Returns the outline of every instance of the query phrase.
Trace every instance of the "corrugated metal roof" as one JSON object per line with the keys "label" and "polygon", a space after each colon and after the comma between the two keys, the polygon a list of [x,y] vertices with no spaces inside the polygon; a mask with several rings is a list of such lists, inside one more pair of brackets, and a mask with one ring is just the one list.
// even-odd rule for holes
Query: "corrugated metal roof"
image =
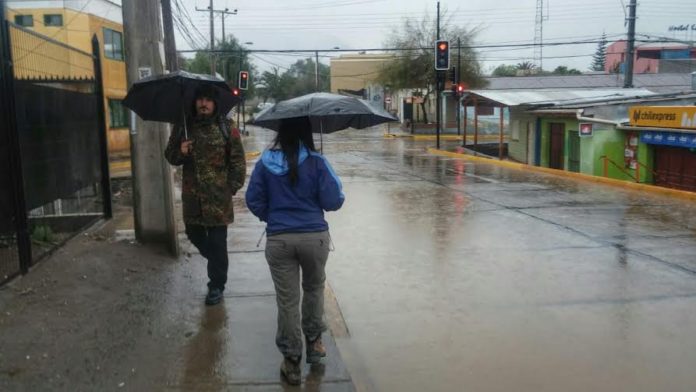
{"label": "corrugated metal roof", "polygon": [[558,105],[570,103],[577,100],[596,99],[610,99],[632,97],[641,97],[654,95],[654,93],[646,89],[631,89],[615,88],[613,89],[550,89],[528,90],[471,90],[470,93],[494,102],[508,106],[533,105]]}
{"label": "corrugated metal roof", "polygon": [[[521,89],[547,89],[570,88],[619,88],[623,86],[623,75],[617,74],[589,74],[585,75],[547,76],[492,77],[486,79],[489,83],[486,89],[498,90]],[[646,88],[656,93],[665,92],[681,92],[691,90],[691,75],[687,73],[666,73],[664,74],[634,74],[633,84],[637,88]]]}

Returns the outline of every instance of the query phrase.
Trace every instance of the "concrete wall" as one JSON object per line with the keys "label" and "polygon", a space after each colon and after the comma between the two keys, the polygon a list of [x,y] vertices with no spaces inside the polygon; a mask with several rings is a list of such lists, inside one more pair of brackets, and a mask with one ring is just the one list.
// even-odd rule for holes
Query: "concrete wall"
{"label": "concrete wall", "polygon": [[532,116],[519,109],[514,108],[510,108],[509,121],[505,134],[509,135],[508,142],[508,156],[515,161],[528,164],[534,164],[536,125],[536,116]]}
{"label": "concrete wall", "polygon": [[388,55],[365,55],[343,55],[337,58],[332,58],[330,62],[331,74],[331,93],[338,93],[339,89],[355,90],[359,90],[367,87],[375,82],[380,71],[384,65],[392,60],[392,56]]}

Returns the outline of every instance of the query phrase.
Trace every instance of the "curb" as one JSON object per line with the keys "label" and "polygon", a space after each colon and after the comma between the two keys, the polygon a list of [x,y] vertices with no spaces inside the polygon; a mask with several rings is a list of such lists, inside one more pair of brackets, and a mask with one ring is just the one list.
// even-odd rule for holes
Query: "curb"
{"label": "curb", "polygon": [[427,152],[435,155],[463,159],[476,162],[481,162],[522,171],[527,171],[543,173],[568,178],[613,186],[631,190],[640,191],[694,201],[696,201],[696,193],[646,184],[629,182],[610,178],[594,176],[580,173],[569,172],[564,170],[553,169],[506,161],[500,161],[496,159],[486,158],[441,150],[433,148],[428,148]]}
{"label": "curb", "polygon": [[[398,138],[411,139],[417,141],[435,141],[438,137],[435,135],[421,135],[399,134],[389,134],[385,133],[384,136],[385,139],[393,139]],[[463,135],[448,135],[441,135],[440,138],[441,140],[450,141],[460,141],[463,139]],[[495,135],[479,135],[478,140],[481,141],[492,141],[499,142],[499,136]],[[473,135],[467,135],[467,141],[473,141],[474,138]]]}

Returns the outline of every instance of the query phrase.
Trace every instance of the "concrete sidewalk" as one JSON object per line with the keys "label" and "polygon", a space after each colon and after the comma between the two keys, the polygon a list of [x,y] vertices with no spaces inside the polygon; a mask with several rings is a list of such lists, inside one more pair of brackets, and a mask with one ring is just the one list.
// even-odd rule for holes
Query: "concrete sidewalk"
{"label": "concrete sidewalk", "polygon": [[[123,219],[116,219],[97,226],[75,238],[49,258],[41,262],[28,274],[0,288],[0,391],[42,390],[97,391],[123,390],[140,391],[174,390],[189,391],[278,391],[291,390],[354,391],[354,387],[330,333],[324,337],[329,353],[323,365],[303,368],[303,386],[290,387],[280,380],[279,368],[282,358],[275,346],[276,310],[273,286],[261,246],[255,246],[264,227],[245,210],[238,195],[237,217],[229,232],[230,268],[228,285],[222,305],[206,307],[203,302],[206,291],[205,261],[181,235],[184,252],[179,259],[173,259],[162,250],[141,245],[116,230]],[[333,330],[344,328],[334,297],[327,288],[327,315]]]}

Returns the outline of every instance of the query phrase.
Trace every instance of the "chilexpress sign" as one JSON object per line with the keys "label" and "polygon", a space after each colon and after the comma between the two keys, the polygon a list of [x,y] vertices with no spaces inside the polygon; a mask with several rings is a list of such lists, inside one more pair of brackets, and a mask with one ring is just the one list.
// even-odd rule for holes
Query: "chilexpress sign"
{"label": "chilexpress sign", "polygon": [[663,107],[655,106],[634,106],[629,109],[629,117],[631,126],[671,128],[677,128],[696,129],[696,107],[682,106],[667,106]]}

